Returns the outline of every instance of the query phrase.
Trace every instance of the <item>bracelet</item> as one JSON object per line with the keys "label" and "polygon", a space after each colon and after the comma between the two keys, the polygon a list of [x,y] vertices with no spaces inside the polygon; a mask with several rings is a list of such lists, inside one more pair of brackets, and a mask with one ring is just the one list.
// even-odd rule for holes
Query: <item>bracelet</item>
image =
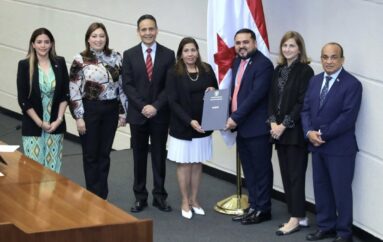
{"label": "bracelet", "polygon": [[43,121],[42,121],[39,127],[42,128],[43,124]]}
{"label": "bracelet", "polygon": [[58,121],[63,122],[63,117],[58,117],[57,120],[60,120]]}

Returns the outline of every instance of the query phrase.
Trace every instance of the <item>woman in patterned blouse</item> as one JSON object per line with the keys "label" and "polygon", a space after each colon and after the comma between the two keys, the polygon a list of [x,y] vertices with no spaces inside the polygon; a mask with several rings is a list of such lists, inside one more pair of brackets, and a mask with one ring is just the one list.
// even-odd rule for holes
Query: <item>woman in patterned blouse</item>
{"label": "woman in patterned blouse", "polygon": [[92,23],[89,27],[85,35],[85,40],[86,50],[75,56],[70,71],[70,109],[74,118],[76,119],[76,124],[81,140],[83,152],[83,164],[86,183],[86,188],[102,198],[106,200],[108,193],[108,187],[107,180],[110,164],[110,154],[115,134],[117,127],[125,125],[125,120],[127,104],[127,99],[122,90],[121,83],[121,68],[122,58],[120,54],[108,48],[109,38],[105,26],[101,23]]}

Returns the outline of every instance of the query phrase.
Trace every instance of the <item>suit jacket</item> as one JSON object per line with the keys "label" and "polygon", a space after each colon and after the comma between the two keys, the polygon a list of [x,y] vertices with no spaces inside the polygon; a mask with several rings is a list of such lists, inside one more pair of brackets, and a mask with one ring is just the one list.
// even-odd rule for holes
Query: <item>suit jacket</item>
{"label": "suit jacket", "polygon": [[[203,137],[210,135],[213,131],[208,131],[203,134],[197,132],[191,127],[190,122],[196,118],[192,116],[192,105],[194,105],[191,98],[190,87],[189,83],[191,82],[189,78],[186,74],[182,76],[178,76],[175,72],[175,68],[174,67],[169,70],[167,77],[167,85],[166,85],[169,101],[171,111],[170,126],[170,135],[176,138],[186,140],[191,140],[192,138]],[[218,88],[218,84],[213,70],[209,64],[209,72],[200,71],[200,75],[198,81],[203,83],[205,88],[211,87]],[[201,106],[201,111],[203,108]],[[197,120],[200,122],[202,120]]]}
{"label": "suit jacket", "polygon": [[303,134],[300,116],[307,87],[310,79],[314,74],[313,69],[307,64],[306,64],[297,61],[291,69],[283,91],[279,113],[278,112],[279,90],[278,83],[278,79],[280,75],[280,71],[282,66],[278,65],[275,69],[269,95],[269,105],[268,112],[269,117],[274,116],[277,124],[282,123],[287,114],[294,123],[294,127],[290,128],[286,128],[281,137],[277,140],[273,139],[274,143],[305,146],[306,142]]}
{"label": "suit jacket", "polygon": [[[32,80],[32,91],[30,97],[29,94],[30,87],[29,68],[29,61],[25,59],[18,62],[17,83],[18,102],[23,114],[22,123],[22,136],[40,136],[42,131],[41,127],[37,126],[35,122],[30,117],[26,112],[28,109],[33,108],[39,117],[43,120],[43,111],[41,95],[39,84],[38,68],[37,63],[34,69],[34,74]],[[51,65],[55,75],[56,83],[52,105],[50,122],[55,121],[58,117],[59,106],[62,101],[69,101],[69,81],[68,72],[65,60],[63,57],[56,57],[55,59],[51,59]],[[52,134],[66,133],[66,129],[65,118],[60,125]]]}
{"label": "suit jacket", "polygon": [[319,74],[311,78],[305,97],[303,109],[301,115],[304,134],[311,130],[321,131],[322,135],[322,139],[327,142],[318,147],[309,144],[309,150],[313,152],[319,152],[332,155],[348,155],[355,154],[358,150],[355,134],[355,125],[360,107],[362,94],[362,86],[359,80],[343,69],[342,69],[333,85],[327,94],[322,107],[319,107],[319,99],[324,73]]}
{"label": "suit jacket", "polygon": [[[273,66],[270,60],[257,50],[250,58],[242,78],[241,85],[237,97],[237,110],[231,114],[231,118],[237,123],[237,127],[238,135],[245,138],[253,137],[268,134],[270,129],[268,124],[266,122],[268,115],[268,94],[271,82],[273,71]],[[232,84],[231,91],[233,95],[236,74],[240,64],[241,59],[237,57],[233,62],[232,71]]]}
{"label": "suit jacket", "polygon": [[141,43],[125,51],[123,57],[122,78],[124,91],[128,98],[127,122],[133,124],[143,124],[148,120],[141,112],[144,106],[150,104],[154,106],[157,110],[156,116],[152,118],[153,122],[160,123],[169,123],[169,112],[167,96],[165,91],[166,75],[168,70],[175,62],[175,55],[173,51],[157,43],[152,79],[150,82],[148,79],[144,57],[142,51]]}

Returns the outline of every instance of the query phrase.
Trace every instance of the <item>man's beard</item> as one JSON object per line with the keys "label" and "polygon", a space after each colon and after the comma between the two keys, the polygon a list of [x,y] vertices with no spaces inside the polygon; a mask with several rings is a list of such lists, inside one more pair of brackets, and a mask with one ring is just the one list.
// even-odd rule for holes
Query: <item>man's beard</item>
{"label": "man's beard", "polygon": [[[245,60],[249,58],[254,55],[257,49],[255,49],[249,52],[246,52],[248,53],[244,56],[242,56],[238,55],[239,58]],[[241,50],[240,48],[239,52]]]}

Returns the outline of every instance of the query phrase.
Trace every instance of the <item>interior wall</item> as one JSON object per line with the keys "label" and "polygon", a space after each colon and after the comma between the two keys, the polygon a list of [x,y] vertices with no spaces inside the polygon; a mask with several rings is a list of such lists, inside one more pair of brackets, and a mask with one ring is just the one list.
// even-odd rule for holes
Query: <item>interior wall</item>
{"label": "interior wall", "polygon": [[[359,78],[364,87],[362,105],[357,124],[357,135],[360,151],[357,156],[354,184],[354,224],[379,238],[383,238],[383,233],[380,229],[383,225],[383,214],[379,208],[383,201],[380,185],[383,181],[383,150],[379,149],[382,131],[383,116],[379,104],[383,102],[383,80],[380,67],[383,66],[383,34],[379,24],[383,22],[383,0],[324,0],[320,1],[280,0],[268,0],[263,2],[270,44],[271,58],[275,62],[281,36],[288,30],[295,30],[301,33],[305,39],[308,54],[312,59],[312,66],[317,74],[321,71],[320,60],[320,49],[328,41],[337,41],[343,45],[345,52],[345,68]],[[188,1],[184,0],[175,1],[167,0],[158,1],[152,0],[118,0],[110,1],[92,0],[77,1],[71,0],[64,1],[34,0],[0,0],[0,106],[16,112],[20,112],[16,97],[16,76],[17,62],[25,57],[30,36],[34,29],[43,26],[51,30],[56,40],[56,49],[59,54],[65,57],[69,68],[74,55],[84,49],[84,36],[87,28],[91,22],[100,21],[106,25],[110,38],[110,46],[121,53],[140,42],[136,32],[136,21],[141,14],[150,13],[157,18],[159,29],[158,41],[176,51],[180,39],[186,36],[192,36],[199,42],[202,58],[206,61],[207,35],[206,31],[207,7],[207,0]],[[235,148],[225,146],[218,132],[214,136],[214,159],[206,164],[229,173],[235,174]],[[115,150],[129,148],[129,127],[118,129],[114,145]],[[274,175],[274,189],[283,191],[278,165],[274,153],[273,158]],[[306,184],[307,200],[314,201],[312,185],[311,165],[309,165]],[[67,111],[68,131],[76,135],[75,123]]]}

